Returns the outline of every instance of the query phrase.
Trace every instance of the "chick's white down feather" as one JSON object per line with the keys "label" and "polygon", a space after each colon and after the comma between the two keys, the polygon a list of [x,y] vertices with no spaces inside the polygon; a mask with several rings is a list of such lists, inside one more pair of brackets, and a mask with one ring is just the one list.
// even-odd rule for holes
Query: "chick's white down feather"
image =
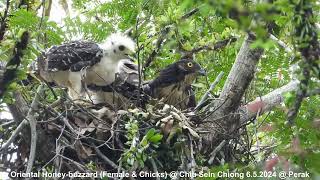
{"label": "chick's white down feather", "polygon": [[[115,74],[119,72],[119,66],[121,63],[120,59],[127,59],[129,55],[135,53],[135,42],[130,38],[119,33],[116,33],[109,36],[106,41],[99,45],[102,50],[103,48],[103,57],[99,63],[91,67],[86,76],[85,82],[88,84],[92,84],[102,86],[108,85],[115,81]],[[93,101],[94,104],[101,103],[115,104],[113,95],[114,96],[115,93],[96,91],[91,90],[89,94],[89,99]]]}
{"label": "chick's white down feather", "polygon": [[97,44],[93,42],[83,41],[75,41],[56,46],[51,47],[48,51],[38,58],[38,63],[41,77],[48,82],[55,82],[57,85],[68,88],[68,92],[72,99],[82,99],[85,94],[83,84],[89,85],[91,84],[99,86],[103,86],[111,84],[115,79],[115,73],[117,72],[118,64],[121,59],[127,58],[128,55],[134,53],[135,47],[135,42],[125,35],[118,33],[114,33],[107,37],[107,38],[102,44]]}
{"label": "chick's white down feather", "polygon": [[[114,92],[94,91],[90,91],[90,100],[92,100],[94,104],[105,103],[109,104],[110,105],[115,109],[119,109],[126,108],[128,105],[130,101],[125,97],[117,92],[113,91]],[[137,69],[137,65],[128,59],[121,59],[118,64],[115,72],[117,75],[117,80],[114,81],[121,81],[120,83],[128,82],[130,84],[137,86],[139,81],[138,78],[138,73]],[[133,69],[129,68],[128,69],[127,64],[129,64],[135,68]]]}
{"label": "chick's white down feather", "polygon": [[106,41],[101,44],[99,44],[100,48],[103,49],[103,56],[100,62],[94,65],[90,68],[88,69],[85,81],[88,84],[94,84],[100,86],[111,84],[115,79],[115,74],[118,68],[118,64],[122,58],[123,59],[124,59],[128,57],[128,55],[134,53],[135,49],[135,42],[130,38],[126,36],[119,33],[114,33],[109,36],[106,40]]}
{"label": "chick's white down feather", "polygon": [[[110,55],[108,56],[116,55],[114,56],[121,55],[120,56],[128,52],[129,50],[129,54],[131,52],[135,52],[136,45],[134,41],[129,37],[120,33],[113,33],[115,34],[111,34],[103,43],[99,44],[100,48],[104,50],[104,53],[108,53]],[[118,49],[122,44],[128,51],[122,52]],[[113,51],[116,50],[115,52]],[[123,59],[122,57],[121,59]]]}

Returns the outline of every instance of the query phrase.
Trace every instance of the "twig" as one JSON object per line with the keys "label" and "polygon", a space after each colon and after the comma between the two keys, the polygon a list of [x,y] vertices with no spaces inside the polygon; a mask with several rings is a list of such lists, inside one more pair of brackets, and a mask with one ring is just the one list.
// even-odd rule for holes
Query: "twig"
{"label": "twig", "polygon": [[6,122],[2,124],[0,124],[1,129],[2,128],[7,128],[5,127],[10,126],[16,122],[13,120]]}
{"label": "twig", "polygon": [[31,137],[30,153],[29,155],[27,168],[26,173],[31,173],[35,157],[36,149],[37,137],[36,124],[37,124],[35,116],[35,112],[38,110],[39,106],[39,100],[41,95],[43,95],[44,89],[44,85],[42,83],[38,88],[35,97],[32,102],[26,118],[29,122],[30,125]]}
{"label": "twig", "polygon": [[[43,21],[45,14],[45,0],[42,0],[41,5],[39,6],[43,5],[42,13],[39,25],[38,29],[40,32],[41,26],[42,28]],[[38,35],[38,39],[39,41],[39,37]]]}
{"label": "twig", "polygon": [[293,52],[292,48],[289,47],[285,44],[287,43],[285,43],[281,40],[276,37],[272,34],[269,34],[270,39],[271,39],[276,42],[277,42],[277,44],[281,47],[288,53],[292,53]]}
{"label": "twig", "polygon": [[63,103],[64,103],[65,99],[63,98],[58,98],[57,100],[50,104],[50,108],[54,108],[53,109]]}
{"label": "twig", "polygon": [[181,17],[181,21],[182,20],[186,19],[190,17],[199,11],[199,7],[198,7],[196,8],[195,8],[192,10],[188,12]]}
{"label": "twig", "polygon": [[100,151],[98,147],[93,144],[92,145],[96,152],[98,156],[102,158],[106,163],[115,169],[117,169],[121,168],[121,170],[125,170],[123,169],[117,165],[107,157]]}
{"label": "twig", "polygon": [[152,62],[156,56],[159,52],[161,48],[163,42],[166,36],[169,32],[171,28],[170,26],[166,26],[165,28],[161,30],[158,40],[157,40],[155,49],[153,50],[149,56],[146,61],[146,63],[145,63],[143,68],[145,68],[149,67]]}
{"label": "twig", "polygon": [[[196,162],[194,156],[194,151],[192,141],[191,135],[189,134],[188,133],[190,144],[190,151],[191,165],[191,173],[194,174],[195,172]],[[194,178],[192,175],[191,179],[193,180]]]}
{"label": "twig", "polygon": [[[153,158],[151,158],[149,159],[153,169],[153,173],[156,174],[158,174],[158,169],[155,162]],[[156,176],[156,180],[160,180],[160,177],[158,176]]]}
{"label": "twig", "polygon": [[258,121],[257,123],[258,119],[259,115],[260,117],[261,107],[258,111],[254,120],[254,126],[255,124],[254,129],[254,130],[256,141],[256,146],[258,150],[258,154],[260,151],[259,143],[258,132]]}
{"label": "twig", "polygon": [[181,59],[185,59],[192,58],[192,57],[194,54],[204,50],[213,50],[213,51],[221,49],[230,44],[237,41],[237,38],[232,36],[228,38],[227,39],[216,42],[213,46],[207,45],[195,48],[191,50],[186,52]]}
{"label": "twig", "polygon": [[219,81],[220,81],[223,76],[224,72],[221,71],[218,76],[217,76],[215,80],[210,86],[210,87],[202,97],[200,101],[196,107],[195,108],[195,112],[199,111],[200,108],[205,102],[208,98],[211,93],[211,92],[215,87]]}
{"label": "twig", "polygon": [[[69,97],[67,96],[69,95],[64,96],[71,102],[72,102],[73,105],[78,108],[83,112],[87,114],[91,117],[99,121],[100,122],[104,122],[103,120],[99,118],[94,115],[89,111],[82,106],[76,103],[74,103],[74,101]],[[58,112],[53,109],[56,113],[56,114],[60,114]],[[114,90],[113,92],[114,92],[118,93]]]}
{"label": "twig", "polygon": [[84,136],[80,134],[80,132],[74,129],[66,118],[62,116],[61,118],[60,118],[72,133],[78,136],[79,136],[83,137]]}
{"label": "twig", "polygon": [[[201,120],[201,124],[206,123],[210,123],[217,122],[223,120],[231,115],[229,114],[227,115],[226,115],[213,119],[205,120]],[[232,115],[236,115],[239,114],[240,116],[240,113],[232,113]]]}
{"label": "twig", "polygon": [[[141,86],[142,82],[141,73],[141,63],[140,54],[139,39],[138,27],[139,21],[139,17],[137,17],[136,26],[135,25],[136,35],[137,33],[136,38],[136,44],[138,49],[137,53],[138,69],[138,77],[139,79],[138,84],[138,88],[139,96],[137,97],[141,97]],[[139,98],[137,98],[137,103],[140,107],[141,103],[141,99]]]}
{"label": "twig", "polygon": [[[274,148],[278,146],[279,145],[274,145],[270,146],[266,146],[262,148],[260,145],[260,149],[259,147],[260,151],[266,151]],[[258,154],[258,150],[256,149],[249,152],[252,154]]]}
{"label": "twig", "polygon": [[[61,167],[63,163],[62,160],[62,158],[57,156],[57,155],[54,156],[58,158],[56,158],[54,159],[54,163],[55,169],[54,167],[55,173],[59,173],[61,171]],[[59,154],[60,154],[61,150],[65,149],[63,148],[62,148],[59,142],[57,146],[57,139],[56,141],[56,154]],[[58,180],[57,176],[55,179],[54,177],[54,180]],[[63,133],[59,134],[62,135],[62,134]]]}
{"label": "twig", "polygon": [[7,142],[4,143],[0,150],[0,152],[1,152],[9,147],[9,146],[14,140],[22,130],[28,123],[27,120],[23,120],[19,125],[14,131],[11,135],[9,139],[8,138]]}
{"label": "twig", "polygon": [[[134,38],[134,34],[133,36],[132,32],[134,29],[134,27],[131,27],[125,31],[124,30],[124,34],[130,37]],[[141,22],[135,26],[135,29],[137,33],[137,29],[138,29],[146,23],[146,20],[141,20],[143,21],[139,21]]]}
{"label": "twig", "polygon": [[[220,105],[215,108],[216,109],[211,109],[210,107],[214,107],[215,104],[213,102],[210,106],[209,104],[209,109],[208,108],[209,114],[204,117],[203,120],[205,120],[210,117],[213,113],[220,109],[227,101],[230,97],[228,96],[221,102],[223,103],[219,104]],[[226,116],[229,116],[233,114],[235,113],[231,113]]]}
{"label": "twig", "polygon": [[[124,171],[122,167],[122,162],[120,159],[119,166],[118,167],[120,168],[117,169],[117,173],[120,174],[122,170],[122,173]],[[122,180],[123,178],[124,177],[119,177],[119,180]]]}
{"label": "twig", "polygon": [[223,140],[212,152],[210,155],[211,155],[211,156],[208,162],[210,165],[212,164],[215,157],[217,153],[218,152],[219,152],[226,143],[226,140]]}
{"label": "twig", "polygon": [[60,172],[62,164],[63,164],[62,159],[62,158],[57,156],[57,154],[63,154],[64,149],[65,148],[61,146],[60,142],[59,142],[62,136],[65,129],[65,126],[67,125],[64,124],[58,137],[57,139],[56,137],[56,143],[55,141],[56,146],[56,150],[55,151],[56,155],[53,157],[58,157],[54,159],[55,167],[56,165],[55,170],[55,172],[58,173]]}
{"label": "twig", "polygon": [[84,137],[79,131],[75,130],[69,122],[67,118],[63,116],[54,109],[49,106],[46,106],[47,109],[51,111],[47,111],[50,113],[60,120],[67,126],[70,131],[78,137],[78,136],[83,137]]}
{"label": "twig", "polygon": [[69,161],[75,165],[78,169],[79,170],[83,172],[89,172],[85,169],[86,167],[85,166],[67,157],[60,154],[57,154],[58,156]]}

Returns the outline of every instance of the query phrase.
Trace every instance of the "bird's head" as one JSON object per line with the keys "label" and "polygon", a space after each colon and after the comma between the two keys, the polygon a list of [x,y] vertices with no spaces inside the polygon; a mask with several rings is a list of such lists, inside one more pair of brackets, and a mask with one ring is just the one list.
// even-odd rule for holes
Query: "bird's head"
{"label": "bird's head", "polygon": [[103,49],[104,53],[104,55],[114,57],[115,60],[127,59],[128,58],[135,53],[136,45],[134,41],[129,37],[123,34],[119,33],[114,33],[109,36],[104,43],[100,44],[100,48]]}
{"label": "bird's head", "polygon": [[196,62],[193,60],[187,59],[183,59],[179,61],[178,60],[175,64],[174,62],[176,69],[177,73],[183,76],[184,78],[184,82],[187,84],[192,84],[192,83],[196,78],[196,77],[200,75],[200,76],[204,76],[206,75],[206,71]]}
{"label": "bird's head", "polygon": [[172,64],[171,64],[162,70],[161,70],[160,74],[151,84],[151,86],[167,86],[176,83],[180,82],[185,84],[186,85],[191,85],[194,80],[195,80],[197,76],[202,75],[202,76],[206,75],[206,73],[204,69],[196,62],[192,60],[187,59],[183,59],[181,60],[176,62]]}
{"label": "bird's head", "polygon": [[206,75],[206,73],[204,69],[196,62],[193,60],[187,59],[183,59],[179,61],[178,61],[173,64],[178,72],[183,74],[186,75],[191,75],[191,74],[196,76],[200,75],[202,76]]}

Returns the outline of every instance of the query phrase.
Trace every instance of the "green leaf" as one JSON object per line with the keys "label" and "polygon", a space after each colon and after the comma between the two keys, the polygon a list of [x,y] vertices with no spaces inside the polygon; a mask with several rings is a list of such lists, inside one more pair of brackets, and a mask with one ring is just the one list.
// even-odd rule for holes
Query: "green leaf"
{"label": "green leaf", "polygon": [[295,94],[291,92],[287,93],[285,93],[284,96],[285,100],[284,98],[284,102],[287,107],[291,107],[293,105],[295,98]]}
{"label": "green leaf", "polygon": [[161,142],[161,140],[163,137],[164,136],[160,134],[156,134],[150,138],[149,141],[153,143],[158,143],[160,140]]}

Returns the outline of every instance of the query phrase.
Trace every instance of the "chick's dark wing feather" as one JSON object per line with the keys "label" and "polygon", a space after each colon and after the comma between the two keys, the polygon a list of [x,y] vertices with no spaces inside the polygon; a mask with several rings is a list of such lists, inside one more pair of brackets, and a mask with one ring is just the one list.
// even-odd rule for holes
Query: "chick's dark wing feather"
{"label": "chick's dark wing feather", "polygon": [[73,71],[79,71],[85,67],[89,67],[99,62],[101,59],[103,52],[102,50],[96,43],[84,41],[74,41],[72,42],[53,47],[47,52],[44,55],[47,65],[47,71],[64,71],[68,70]]}
{"label": "chick's dark wing feather", "polygon": [[119,78],[122,82],[125,82],[137,87],[138,87],[139,82],[139,78],[138,65],[137,65],[130,60],[128,59],[123,59],[122,61],[121,59],[119,66],[119,70],[118,74]]}
{"label": "chick's dark wing feather", "polygon": [[138,66],[128,59],[124,59],[120,61],[118,75],[116,79],[116,91],[121,94],[128,98],[137,98],[139,90],[139,79]]}

